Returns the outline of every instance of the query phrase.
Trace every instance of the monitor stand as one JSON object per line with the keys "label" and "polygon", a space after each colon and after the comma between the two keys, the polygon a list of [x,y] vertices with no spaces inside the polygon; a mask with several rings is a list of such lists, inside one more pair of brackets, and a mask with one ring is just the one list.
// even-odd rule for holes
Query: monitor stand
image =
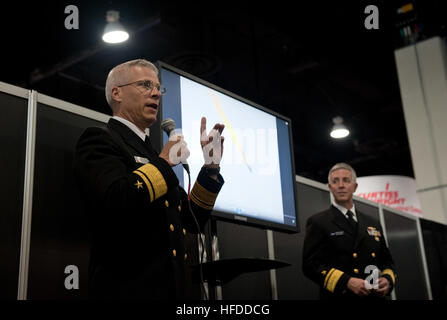
{"label": "monitor stand", "polygon": [[[242,274],[246,273],[264,271],[290,266],[289,263],[281,261],[262,258],[236,258],[232,259],[224,259],[206,262],[202,263],[203,279],[213,286],[226,284]],[[193,266],[193,279],[198,282],[200,282],[200,264]]]}
{"label": "monitor stand", "polygon": [[[219,248],[217,238],[217,220],[210,219],[208,231],[208,240],[205,244],[205,254],[203,262],[190,266],[192,269],[192,280],[197,283],[203,281],[207,283],[207,290],[209,294],[208,297],[212,299],[221,300],[222,298],[221,286],[228,283],[244,273],[264,271],[286,267],[292,265],[286,262],[268,258],[263,258],[245,257],[220,259]],[[207,246],[211,252],[211,262],[207,258]],[[199,262],[202,249],[199,242]],[[208,290],[208,285],[214,287],[214,290]],[[203,279],[201,279],[201,272],[202,270]]]}

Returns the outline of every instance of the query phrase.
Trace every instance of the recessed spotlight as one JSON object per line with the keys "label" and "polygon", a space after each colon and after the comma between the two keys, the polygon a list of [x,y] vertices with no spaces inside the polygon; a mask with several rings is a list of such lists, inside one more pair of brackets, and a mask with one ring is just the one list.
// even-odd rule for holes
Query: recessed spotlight
{"label": "recessed spotlight", "polygon": [[343,123],[343,118],[339,116],[333,118],[334,125],[330,134],[331,137],[336,139],[340,139],[348,136],[350,133],[346,126]]}
{"label": "recessed spotlight", "polygon": [[104,30],[102,38],[104,42],[113,44],[120,43],[126,41],[129,37],[128,33],[119,21],[119,11],[109,10],[107,13],[106,21],[108,22]]}

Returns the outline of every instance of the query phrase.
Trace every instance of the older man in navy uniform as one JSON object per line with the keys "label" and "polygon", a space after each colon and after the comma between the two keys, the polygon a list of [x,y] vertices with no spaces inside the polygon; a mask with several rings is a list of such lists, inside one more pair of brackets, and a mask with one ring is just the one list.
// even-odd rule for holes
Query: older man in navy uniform
{"label": "older man in navy uniform", "polygon": [[396,283],[396,276],[391,255],[386,245],[380,222],[356,210],[353,200],[353,194],[357,187],[355,170],[346,163],[338,163],[329,171],[328,185],[334,199],[333,205],[327,210],[311,216],[307,222],[303,253],[303,273],[320,286],[320,299],[357,299],[379,299],[389,295]]}
{"label": "older man in navy uniform", "polygon": [[[76,180],[89,212],[91,223],[91,255],[89,269],[89,296],[95,298],[141,298],[160,299],[185,298],[185,261],[189,258],[184,246],[186,233],[197,233],[205,224],[224,181],[219,172],[219,163],[209,162],[201,170],[188,198],[171,167],[188,158],[189,152],[182,136],[169,140],[160,153],[153,149],[145,130],[155,122],[161,95],[165,92],[160,86],[157,67],[145,60],[139,59],[121,64],[110,71],[106,83],[106,98],[113,111],[113,116],[105,127],[89,127],[81,136],[76,147],[74,169]],[[202,118],[201,129],[202,148],[212,141],[206,133],[206,119]],[[212,128],[220,134],[225,126],[217,124]],[[195,215],[194,219],[189,206]]]}

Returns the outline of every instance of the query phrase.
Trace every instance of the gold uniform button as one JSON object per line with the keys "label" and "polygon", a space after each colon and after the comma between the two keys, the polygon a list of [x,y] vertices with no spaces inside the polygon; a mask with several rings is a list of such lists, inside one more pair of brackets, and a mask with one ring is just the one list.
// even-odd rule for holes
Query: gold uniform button
{"label": "gold uniform button", "polygon": [[186,235],[186,231],[183,227],[183,234]]}
{"label": "gold uniform button", "polygon": [[380,241],[379,237],[375,237],[375,240],[379,242]]}
{"label": "gold uniform button", "polygon": [[353,258],[357,258],[358,254],[357,256],[357,253],[353,253]]}
{"label": "gold uniform button", "polygon": [[188,259],[187,258],[187,254],[185,252],[184,256],[184,260]]}
{"label": "gold uniform button", "polygon": [[172,252],[173,256],[176,257],[176,251],[175,248]]}
{"label": "gold uniform button", "polygon": [[165,202],[165,206],[168,207],[169,207],[169,203],[167,199]]}
{"label": "gold uniform button", "polygon": [[181,205],[178,206],[178,210],[180,213],[181,209]]}
{"label": "gold uniform button", "polygon": [[324,269],[321,273],[324,275],[328,274],[327,273],[326,269],[325,271]]}
{"label": "gold uniform button", "polygon": [[174,227],[171,223],[170,225],[170,230],[173,231],[174,231]]}
{"label": "gold uniform button", "polygon": [[377,255],[373,252],[372,251],[371,255],[374,259],[376,256]]}
{"label": "gold uniform button", "polygon": [[354,269],[354,273],[357,274],[359,273],[359,270],[358,269]]}

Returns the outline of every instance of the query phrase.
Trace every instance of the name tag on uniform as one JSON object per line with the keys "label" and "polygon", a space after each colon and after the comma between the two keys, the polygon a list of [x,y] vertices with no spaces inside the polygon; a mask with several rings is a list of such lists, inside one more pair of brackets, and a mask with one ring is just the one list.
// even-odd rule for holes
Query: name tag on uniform
{"label": "name tag on uniform", "polygon": [[337,231],[336,232],[332,232],[331,231],[330,236],[339,236],[344,235],[344,231]]}
{"label": "name tag on uniform", "polygon": [[149,160],[147,158],[136,156],[134,156],[136,162],[141,164],[145,164],[149,163]]}

